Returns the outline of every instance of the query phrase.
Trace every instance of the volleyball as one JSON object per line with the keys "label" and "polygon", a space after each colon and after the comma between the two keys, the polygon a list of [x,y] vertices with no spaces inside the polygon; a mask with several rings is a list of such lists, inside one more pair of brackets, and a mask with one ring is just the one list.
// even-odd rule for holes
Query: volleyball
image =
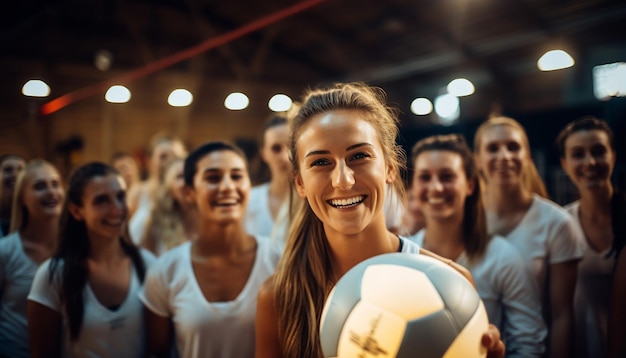
{"label": "volleyball", "polygon": [[360,263],[347,272],[332,289],[322,311],[320,326],[321,345],[325,357],[394,357],[405,358],[418,356],[422,358],[447,357],[485,357],[487,352],[481,344],[481,337],[488,329],[489,322],[485,308],[474,287],[464,276],[448,265],[436,259],[422,255],[399,253],[391,253],[373,257]]}

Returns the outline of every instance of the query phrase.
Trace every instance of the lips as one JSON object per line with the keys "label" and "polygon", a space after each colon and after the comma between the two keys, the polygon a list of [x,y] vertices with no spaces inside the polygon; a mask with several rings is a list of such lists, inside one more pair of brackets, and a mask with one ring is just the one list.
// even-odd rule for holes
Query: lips
{"label": "lips", "polygon": [[214,206],[223,207],[228,207],[240,204],[241,200],[236,198],[230,198],[226,199],[222,199],[218,200],[213,203]]}
{"label": "lips", "polygon": [[338,199],[332,199],[327,201],[330,205],[336,208],[348,208],[353,207],[361,203],[365,200],[366,196],[360,195],[359,196],[355,196],[350,198]]}

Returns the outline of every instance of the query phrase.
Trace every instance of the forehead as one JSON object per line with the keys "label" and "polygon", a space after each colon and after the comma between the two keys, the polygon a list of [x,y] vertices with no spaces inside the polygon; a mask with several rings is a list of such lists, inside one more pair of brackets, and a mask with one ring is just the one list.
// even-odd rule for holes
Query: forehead
{"label": "forehead", "polygon": [[266,130],[264,134],[265,140],[268,143],[274,141],[287,141],[289,138],[289,128],[286,123],[271,127]]}
{"label": "forehead", "polygon": [[7,168],[11,167],[24,166],[26,162],[22,159],[18,157],[9,157],[2,161],[0,168]]}
{"label": "forehead", "polygon": [[415,162],[415,171],[433,169],[451,169],[455,170],[459,169],[463,169],[463,160],[460,154],[452,151],[444,150],[428,150],[419,154]]}
{"label": "forehead", "polygon": [[31,180],[35,180],[51,178],[58,179],[59,177],[58,171],[53,167],[49,165],[39,165],[28,169],[27,174],[26,172],[25,177]]}
{"label": "forehead", "polygon": [[103,176],[95,176],[89,179],[85,187],[83,194],[84,197],[92,197],[98,195],[115,193],[121,190],[126,190],[124,182],[120,176],[116,174],[108,174]]}
{"label": "forehead", "polygon": [[515,141],[521,143],[523,140],[523,134],[519,129],[507,124],[498,124],[485,129],[482,137],[483,145],[489,142],[506,141]]}
{"label": "forehead", "polygon": [[301,149],[308,148],[312,150],[322,150],[337,146],[344,150],[346,146],[358,143],[368,143],[375,146],[380,146],[378,133],[366,118],[362,111],[352,110],[333,110],[312,116],[302,127],[299,135],[297,139],[297,147]]}
{"label": "forehead", "polygon": [[246,165],[244,159],[236,152],[229,150],[220,150],[209,153],[200,159],[196,164],[197,172],[201,174],[206,170],[223,170],[246,169]]}
{"label": "forehead", "polygon": [[592,129],[590,130],[579,130],[572,133],[567,137],[565,143],[565,147],[568,148],[575,146],[582,146],[600,144],[610,147],[610,140],[608,135],[605,131],[597,129]]}

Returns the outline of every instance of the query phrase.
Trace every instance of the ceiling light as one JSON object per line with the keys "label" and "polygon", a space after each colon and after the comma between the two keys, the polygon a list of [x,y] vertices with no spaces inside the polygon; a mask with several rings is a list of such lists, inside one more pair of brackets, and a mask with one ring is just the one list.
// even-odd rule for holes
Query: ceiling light
{"label": "ceiling light", "polygon": [[460,106],[458,97],[448,94],[444,94],[439,96],[435,99],[434,104],[435,110],[440,119],[440,123],[444,125],[450,125],[459,118],[460,114]]}
{"label": "ceiling light", "polygon": [[183,89],[174,89],[168,97],[168,104],[174,107],[183,107],[187,106],[191,104],[193,100],[193,96],[189,90]]}
{"label": "ceiling light", "polygon": [[457,78],[452,81],[447,85],[447,89],[448,93],[452,95],[457,97],[466,96],[470,95],[474,93],[475,89],[474,85],[468,80],[464,78]]}
{"label": "ceiling light", "polygon": [[26,96],[33,97],[47,97],[50,93],[50,88],[44,81],[31,79],[32,80],[27,81],[22,88],[22,94]]}
{"label": "ceiling light", "polygon": [[626,97],[626,63],[620,62],[616,63],[595,66],[593,69],[593,88],[595,97],[600,100],[607,100],[613,97]]}
{"label": "ceiling light", "polygon": [[432,112],[433,108],[431,101],[426,98],[417,98],[412,101],[410,108],[411,108],[411,112],[415,114],[416,115],[426,115]]}
{"label": "ceiling light", "polygon": [[289,110],[291,107],[293,102],[292,102],[291,98],[286,95],[282,94],[277,94],[273,96],[272,97],[268,102],[268,106],[272,111],[277,112],[283,112]]}
{"label": "ceiling light", "polygon": [[244,94],[240,92],[233,92],[227,96],[224,102],[225,107],[230,110],[242,110],[248,107],[249,103],[248,97]]}
{"label": "ceiling light", "polygon": [[125,103],[129,101],[131,97],[131,92],[125,87],[121,85],[115,85],[110,87],[107,91],[105,95],[105,100],[111,103]]}
{"label": "ceiling light", "polygon": [[562,50],[552,50],[545,53],[537,62],[538,68],[542,71],[550,71],[562,69],[572,67],[574,64],[574,59],[566,52]]}

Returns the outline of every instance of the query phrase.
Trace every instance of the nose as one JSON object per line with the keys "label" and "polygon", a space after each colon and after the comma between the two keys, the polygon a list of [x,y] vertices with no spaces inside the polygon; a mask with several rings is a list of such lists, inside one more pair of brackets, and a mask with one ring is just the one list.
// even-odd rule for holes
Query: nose
{"label": "nose", "polygon": [[510,151],[505,147],[507,146],[501,146],[497,153],[499,159],[510,159],[511,155]]}
{"label": "nose", "polygon": [[433,177],[430,182],[430,190],[434,192],[441,192],[443,189],[443,185],[441,181],[440,181],[438,177]]}
{"label": "nose", "polygon": [[219,183],[218,190],[220,191],[229,190],[233,187],[234,183],[234,182],[230,176],[226,175],[224,175]]}
{"label": "nose", "polygon": [[333,170],[333,176],[332,181],[333,187],[341,189],[348,189],[354,185],[355,181],[354,176],[354,172],[344,161],[340,161]]}
{"label": "nose", "polygon": [[585,156],[585,163],[592,166],[596,164],[596,159],[591,153],[587,153]]}

